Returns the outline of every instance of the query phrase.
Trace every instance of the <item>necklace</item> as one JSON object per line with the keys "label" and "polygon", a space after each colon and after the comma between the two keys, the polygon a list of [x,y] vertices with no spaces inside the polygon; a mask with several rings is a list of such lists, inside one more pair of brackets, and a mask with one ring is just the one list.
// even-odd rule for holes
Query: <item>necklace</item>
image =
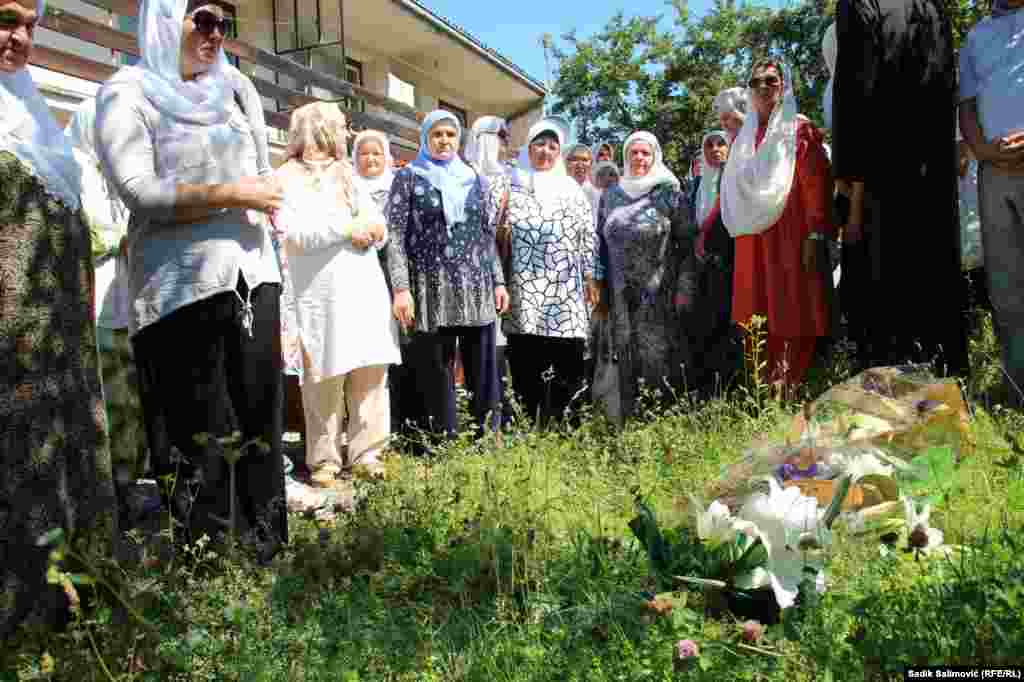
{"label": "necklace", "polygon": [[331,159],[315,160],[299,159],[303,169],[310,177],[313,188],[318,192],[321,188],[322,182],[321,175],[329,169],[337,160],[332,158]]}

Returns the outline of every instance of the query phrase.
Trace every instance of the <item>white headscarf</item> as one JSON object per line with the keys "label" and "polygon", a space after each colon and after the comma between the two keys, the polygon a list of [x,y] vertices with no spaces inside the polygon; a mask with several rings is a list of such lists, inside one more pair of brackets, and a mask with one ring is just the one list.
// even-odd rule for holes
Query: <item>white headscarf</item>
{"label": "white headscarf", "polygon": [[747,94],[747,88],[737,87],[733,87],[720,92],[715,97],[713,103],[717,114],[734,113],[746,114],[748,105]]}
{"label": "white headscarf", "polygon": [[500,160],[501,141],[498,134],[504,130],[507,134],[508,126],[505,119],[495,116],[482,116],[475,121],[471,128],[464,152],[465,160],[480,174],[486,176],[500,175],[506,173],[506,167]]}
{"label": "white headscarf", "polygon": [[[353,162],[355,169],[354,184],[358,191],[372,195],[379,191],[386,191],[390,190],[394,176],[393,161],[390,151],[390,142],[383,132],[375,130],[364,130],[355,137],[352,148]],[[358,159],[359,149],[362,144],[371,140],[378,141],[384,151],[385,168],[377,177],[367,177],[360,174]]]}
{"label": "white headscarf", "polygon": [[728,136],[724,131],[716,130],[708,133],[703,137],[701,145],[702,165],[702,178],[698,190],[696,206],[697,227],[702,225],[713,209],[718,197],[718,180],[722,170],[722,165],[714,167],[708,159],[704,150],[708,140],[718,136],[728,144]]}
{"label": "white headscarf", "polygon": [[96,149],[95,131],[96,105],[95,98],[89,98],[80,104],[65,130],[66,137],[82,167],[82,197],[83,207],[90,221],[99,223],[102,227],[119,226],[126,226],[129,217],[127,209],[113,186],[102,171]]}
{"label": "white headscarf", "polygon": [[829,81],[824,92],[823,101],[824,120],[826,127],[831,128],[832,122],[833,93],[838,49],[836,23],[832,22],[827,29],[824,35],[822,43],[822,51],[830,76]]}
{"label": "white headscarf", "polygon": [[[592,148],[582,143],[576,143],[563,149],[563,159],[567,159],[571,156],[578,150],[586,150],[591,158],[592,168],[595,163],[596,155]],[[592,175],[588,174],[584,181],[580,186],[592,203],[598,199],[601,193],[593,183]]]}
{"label": "white headscarf", "polygon": [[607,170],[613,172],[617,179],[621,179],[621,173],[619,167],[612,161],[603,161],[599,162],[595,162],[591,172],[591,181],[596,188],[598,178],[601,173]]}
{"label": "white headscarf", "polygon": [[[624,172],[619,185],[631,199],[636,199],[648,193],[657,186],[665,184],[671,184],[674,190],[678,190],[681,185],[677,177],[664,165],[663,154],[660,144],[653,134],[645,131],[638,131],[631,134],[626,140],[623,146],[623,166]],[[643,176],[632,176],[629,160],[629,150],[631,146],[639,142],[648,143],[652,149],[652,164],[647,174]]]}
{"label": "white headscarf", "polygon": [[123,67],[103,85],[104,89],[139,83],[145,96],[161,114],[177,121],[197,125],[214,125],[226,122],[230,115],[235,78],[222,48],[211,68],[191,81],[182,80],[180,59],[183,23],[188,0],[143,0],[139,13],[138,42],[142,56],[138,65]]}
{"label": "white headscarf", "polygon": [[551,169],[542,171],[534,169],[529,157],[529,147],[536,138],[543,133],[550,132],[557,137],[560,147],[564,142],[564,128],[559,122],[549,119],[542,119],[531,127],[527,136],[527,142],[521,149],[517,165],[512,174],[512,181],[516,186],[529,190],[539,201],[556,197],[571,197],[582,190],[580,186],[567,172],[561,154],[556,158]]}
{"label": "white headscarf", "polygon": [[[80,169],[66,137],[54,119],[44,99],[38,90],[27,68],[23,67],[14,73],[0,73],[0,150],[7,151],[17,157],[43,184],[47,192],[60,200],[73,212],[80,207],[81,184]],[[36,11],[41,22],[45,12],[45,0],[37,0]]]}
{"label": "white headscarf", "polygon": [[751,90],[748,94],[748,108],[750,112],[730,150],[729,160],[724,170],[721,193],[721,205],[723,221],[731,236],[755,235],[763,232],[774,225],[782,215],[793,184],[796,162],[798,119],[793,80],[790,70],[783,65],[779,68],[785,85],[781,103],[772,112],[762,144],[757,148],[756,139],[759,125]]}

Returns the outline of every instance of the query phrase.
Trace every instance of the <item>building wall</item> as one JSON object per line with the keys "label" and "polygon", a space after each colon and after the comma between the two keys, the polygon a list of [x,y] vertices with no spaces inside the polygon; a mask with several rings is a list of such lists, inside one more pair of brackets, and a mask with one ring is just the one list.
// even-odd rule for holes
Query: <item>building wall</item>
{"label": "building wall", "polygon": [[527,143],[526,138],[531,127],[543,117],[543,102],[538,102],[535,108],[529,110],[526,114],[522,115],[510,122],[509,130],[510,144],[510,150],[517,150],[523,145]]}
{"label": "building wall", "polygon": [[[346,56],[362,64],[363,87],[384,96],[388,96],[388,75],[393,74],[415,87],[415,107],[424,113],[437,108],[441,101],[465,112],[467,127],[481,116],[495,113],[482,103],[475,101],[469,93],[459,93],[445,86],[445,74],[432,72],[429,65],[406,62],[375,52],[371,46],[359,44],[346,36],[345,47]],[[275,48],[273,0],[231,0],[236,7],[239,41],[273,52]],[[33,74],[58,117],[64,121],[80,100],[95,95],[96,84],[33,67]],[[116,55],[110,50],[45,29],[38,29],[36,41],[42,45],[104,63],[117,64]],[[134,30],[134,22],[94,7],[83,0],[51,0],[51,6],[124,30]],[[519,146],[529,127],[539,116],[539,108],[511,123],[512,145]],[[276,161],[280,161],[287,138],[287,132],[270,129],[272,150]],[[242,61],[239,66],[245,73],[273,82],[276,74],[271,70]],[[398,158],[407,158],[416,152],[411,144],[393,142],[393,154]],[[295,88],[296,84],[281,77],[278,82],[283,86]],[[264,99],[266,109],[274,110],[275,101]],[[380,107],[368,104],[367,111],[381,111]],[[345,73],[331,73],[344,79]]]}

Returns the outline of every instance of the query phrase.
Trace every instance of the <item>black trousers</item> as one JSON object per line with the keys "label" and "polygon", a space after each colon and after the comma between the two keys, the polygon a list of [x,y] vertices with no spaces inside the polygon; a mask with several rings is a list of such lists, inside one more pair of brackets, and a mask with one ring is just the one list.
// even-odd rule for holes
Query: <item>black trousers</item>
{"label": "black trousers", "polygon": [[[132,342],[139,375],[140,394],[153,470],[174,518],[184,526],[189,540],[226,530],[223,521],[230,518],[229,469],[222,450],[214,440],[203,446],[194,437],[203,433],[219,438],[239,430],[244,441],[259,437],[269,448],[268,453],[251,446],[236,464],[236,486],[239,529],[260,555],[272,556],[288,538],[282,453],[283,409],[283,382],[280,325],[280,285],[264,283],[251,291],[253,318],[251,337],[241,324],[242,304],[234,292],[225,292],[181,308],[136,334]],[[168,490],[163,477],[174,475],[173,490]],[[240,279],[238,292],[245,300],[247,289]]]}
{"label": "black trousers", "polygon": [[452,437],[458,431],[454,374],[454,361],[457,342],[465,372],[465,387],[471,394],[470,410],[480,434],[497,428],[500,420],[500,401],[494,323],[478,327],[442,327],[431,333],[417,332],[403,349],[403,362],[406,366],[405,375],[401,386],[403,415],[408,432],[410,424],[414,429],[442,438]]}
{"label": "black trousers", "polygon": [[566,409],[570,407],[575,396],[578,403],[583,403],[583,396],[580,392],[584,383],[584,361],[585,341],[581,339],[565,339],[523,334],[510,334],[508,338],[508,351],[513,389],[522,402],[527,414],[532,418],[540,417],[540,425],[544,427],[563,418]]}

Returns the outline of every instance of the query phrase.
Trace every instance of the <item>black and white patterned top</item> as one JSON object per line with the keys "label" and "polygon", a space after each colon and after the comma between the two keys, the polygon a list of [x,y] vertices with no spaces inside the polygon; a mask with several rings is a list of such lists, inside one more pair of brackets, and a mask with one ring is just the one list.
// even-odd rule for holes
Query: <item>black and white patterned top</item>
{"label": "black and white patterned top", "polygon": [[495,288],[505,282],[496,254],[495,216],[498,206],[488,203],[484,182],[479,177],[467,199],[465,222],[454,225],[449,233],[444,214],[441,193],[407,167],[396,172],[385,211],[390,236],[387,247],[387,263],[392,291],[410,289],[415,305],[415,329],[419,332],[435,332],[439,327],[460,326],[482,326],[496,321]]}
{"label": "black and white patterned top", "polygon": [[594,226],[591,202],[578,186],[573,187],[573,192],[538,199],[527,189],[514,184],[506,177],[492,182],[490,202],[499,205],[504,194],[508,193],[508,222],[512,235],[512,244],[508,286],[511,302],[510,310],[504,318],[503,327],[506,334],[524,334],[562,338],[586,338],[588,334],[588,311],[584,296],[584,281],[593,276]]}

